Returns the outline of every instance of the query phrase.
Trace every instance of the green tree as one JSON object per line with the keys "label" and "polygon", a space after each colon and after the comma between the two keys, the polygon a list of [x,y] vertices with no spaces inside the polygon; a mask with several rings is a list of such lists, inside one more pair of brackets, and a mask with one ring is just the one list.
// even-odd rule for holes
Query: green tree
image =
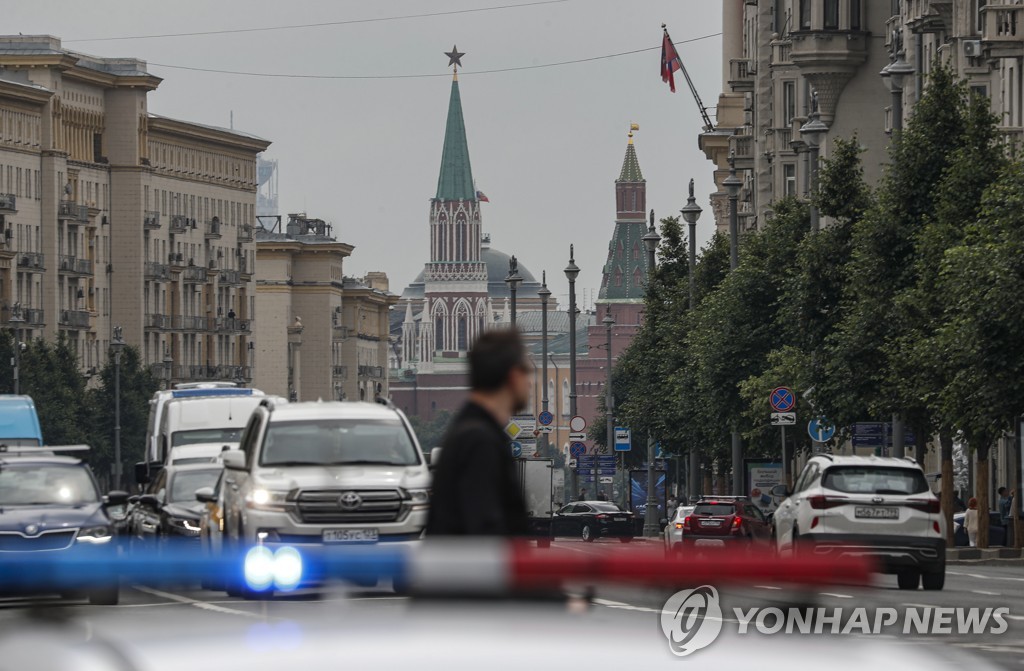
{"label": "green tree", "polygon": [[88,442],[90,419],[85,400],[86,381],[80,371],[77,356],[65,334],[61,332],[53,345],[39,338],[27,344],[20,361],[21,377],[21,393],[32,397],[38,412],[44,441],[51,445],[83,444]]}
{"label": "green tree", "polygon": [[[123,474],[132,472],[127,466],[146,459],[146,439],[150,399],[159,388],[160,382],[142,362],[138,348],[126,347],[121,354],[120,377],[120,395],[121,459]],[[93,450],[91,462],[95,471],[103,477],[111,473],[114,460],[115,392],[115,365],[112,355],[99,373],[100,385],[87,393],[86,402],[90,418],[89,437]],[[127,484],[127,475],[121,485]]]}
{"label": "green tree", "polygon": [[409,420],[423,450],[429,452],[433,447],[439,447],[453,415],[448,410],[440,410],[435,415],[433,419],[429,421],[425,421],[417,416],[410,417]]}

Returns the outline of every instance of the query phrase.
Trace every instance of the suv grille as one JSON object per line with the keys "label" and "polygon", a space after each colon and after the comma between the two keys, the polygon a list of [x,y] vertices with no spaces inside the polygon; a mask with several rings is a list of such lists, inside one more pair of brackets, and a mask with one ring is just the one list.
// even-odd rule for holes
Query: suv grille
{"label": "suv grille", "polygon": [[[303,491],[299,493],[296,499],[300,517],[304,523],[339,523],[343,524],[364,523],[382,523],[395,522],[401,514],[403,497],[397,489],[387,490],[325,490]],[[354,505],[353,494],[358,496],[358,504]],[[348,498],[348,505],[343,505],[343,498]]]}
{"label": "suv grille", "polygon": [[15,532],[0,532],[0,552],[25,552],[55,550],[62,550],[68,548],[72,543],[77,530],[72,529],[45,533],[35,537],[27,537]]}

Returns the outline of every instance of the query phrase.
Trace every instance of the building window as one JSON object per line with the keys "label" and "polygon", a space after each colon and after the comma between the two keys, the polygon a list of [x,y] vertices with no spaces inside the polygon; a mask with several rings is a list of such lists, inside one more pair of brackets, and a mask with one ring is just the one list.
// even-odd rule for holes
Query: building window
{"label": "building window", "polygon": [[624,250],[624,246],[621,240],[618,240],[616,244],[616,258],[620,260],[623,258]]}
{"label": "building window", "polygon": [[561,413],[563,417],[568,417],[570,412],[570,386],[568,380],[563,379],[562,386],[562,411]]}
{"label": "building window", "polygon": [[615,275],[615,287],[622,287],[623,274],[621,268],[616,268]]}
{"label": "building window", "polygon": [[633,280],[634,286],[639,287],[643,284],[643,274],[639,268],[635,268],[633,274]]}
{"label": "building window", "polygon": [[861,17],[862,13],[861,4],[861,0],[850,0],[850,30],[861,30],[862,26],[862,21]]}
{"label": "building window", "polygon": [[824,0],[824,28],[827,30],[839,30],[839,0]]}
{"label": "building window", "polygon": [[444,320],[441,316],[435,318],[435,351],[444,351]]}
{"label": "building window", "polygon": [[982,34],[984,26],[984,14],[982,10],[987,4],[987,0],[976,0],[975,23],[975,31]]}
{"label": "building window", "polygon": [[457,325],[457,346],[459,351],[467,351],[468,347],[468,322],[467,317],[459,315]]}
{"label": "building window", "polygon": [[810,0],[799,0],[799,24],[800,30],[810,30],[811,26],[811,11]]}
{"label": "building window", "polygon": [[793,163],[783,163],[784,193],[785,196],[796,196],[796,185],[797,181],[796,174],[796,165]]}
{"label": "building window", "polygon": [[796,113],[796,82],[792,80],[783,81],[782,102],[782,109],[783,115],[781,127],[786,128],[791,127]]}
{"label": "building window", "polygon": [[640,252],[638,244],[635,241],[632,250],[632,260],[640,260]]}

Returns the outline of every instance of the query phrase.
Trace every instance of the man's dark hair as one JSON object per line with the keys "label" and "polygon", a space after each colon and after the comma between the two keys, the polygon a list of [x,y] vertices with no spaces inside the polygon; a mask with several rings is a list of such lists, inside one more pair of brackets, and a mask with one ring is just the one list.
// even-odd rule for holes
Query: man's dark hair
{"label": "man's dark hair", "polygon": [[1002,495],[1006,492],[1006,486],[1002,486],[997,489],[997,494]]}
{"label": "man's dark hair", "polygon": [[499,329],[486,332],[475,341],[468,355],[471,387],[474,391],[494,391],[504,386],[513,368],[526,366],[526,351],[518,331],[513,329]]}

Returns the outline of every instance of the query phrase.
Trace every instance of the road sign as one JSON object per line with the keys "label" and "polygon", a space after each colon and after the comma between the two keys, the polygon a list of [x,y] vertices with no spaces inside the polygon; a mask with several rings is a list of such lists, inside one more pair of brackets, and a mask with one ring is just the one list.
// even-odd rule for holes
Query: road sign
{"label": "road sign", "polygon": [[571,456],[576,458],[580,457],[586,453],[587,447],[584,443],[578,442],[573,442],[570,446],[569,450]]}
{"label": "road sign", "polygon": [[819,442],[826,442],[832,438],[836,431],[835,426],[831,424],[824,418],[817,418],[812,420],[808,424],[808,433],[812,440]]}
{"label": "road sign", "polygon": [[592,466],[596,458],[600,466],[605,467],[614,467],[617,461],[617,457],[614,455],[598,455],[596,456],[591,454],[580,457],[580,463],[584,466]]}
{"label": "road sign", "polygon": [[[858,422],[852,426],[852,444],[854,448],[862,448],[875,449],[892,446],[892,432],[890,423],[874,422]],[[916,437],[912,430],[905,428],[904,435],[904,445],[916,445]]]}
{"label": "road sign", "polygon": [[613,484],[614,480],[614,476],[600,476],[600,483],[603,484]]}
{"label": "road sign", "polygon": [[577,466],[577,460],[575,459],[572,459],[568,460],[568,467],[571,468],[576,468]]}
{"label": "road sign", "polygon": [[553,433],[554,429],[552,426],[538,426],[538,434],[549,434]]}
{"label": "road sign", "polygon": [[582,442],[587,440],[587,434],[584,432],[573,432],[569,434],[569,441],[578,441]]}
{"label": "road sign", "polygon": [[523,434],[532,435],[536,428],[536,419],[531,415],[518,415],[512,417],[506,427],[506,432],[513,440]]}
{"label": "road sign", "polygon": [[619,452],[630,451],[631,447],[631,429],[618,427],[614,429],[615,439],[614,445],[615,451]]}
{"label": "road sign", "polygon": [[793,410],[796,402],[795,397],[791,389],[784,387],[778,387],[771,392],[770,397],[770,402],[772,407],[776,412],[785,413]]}
{"label": "road sign", "polygon": [[554,419],[554,415],[549,411],[542,411],[538,416],[538,421],[541,426],[546,427],[552,424]]}
{"label": "road sign", "polygon": [[517,441],[511,441],[512,456],[517,458],[522,455],[523,447],[521,443]]}
{"label": "road sign", "polygon": [[796,414],[791,412],[777,412],[771,414],[771,425],[784,426],[796,425]]}
{"label": "road sign", "polygon": [[587,426],[587,423],[584,417],[578,415],[571,418],[569,426],[571,431],[576,432],[584,432]]}

